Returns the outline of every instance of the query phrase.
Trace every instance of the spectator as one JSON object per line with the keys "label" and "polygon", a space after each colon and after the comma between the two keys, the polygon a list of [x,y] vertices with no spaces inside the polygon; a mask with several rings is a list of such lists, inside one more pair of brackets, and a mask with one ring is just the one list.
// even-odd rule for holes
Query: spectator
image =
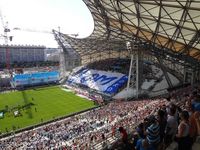
{"label": "spectator", "polygon": [[146,139],[140,139],[137,141],[136,150],[155,150],[153,148],[149,147],[149,146]]}
{"label": "spectator", "polygon": [[167,122],[165,130],[165,139],[164,141],[166,146],[168,146],[172,141],[177,131],[178,124],[176,119],[175,116],[176,109],[173,107],[171,107],[169,111],[169,113],[167,117]]}
{"label": "spectator", "polygon": [[167,125],[166,114],[165,116],[166,112],[164,110],[160,109],[158,111],[158,119],[157,117],[160,128],[160,141],[164,141],[163,140],[165,133],[166,123]]}
{"label": "spectator", "polygon": [[148,118],[148,119],[150,126],[149,124],[149,128],[148,126],[145,132],[144,132],[146,135],[147,142],[149,145],[148,147],[156,150],[160,141],[160,133],[159,135],[160,131],[160,127],[159,124],[156,119],[154,115],[153,115]]}
{"label": "spectator", "polygon": [[189,125],[189,113],[186,111],[182,111],[180,115],[180,119],[181,119],[180,123],[178,127],[178,133],[176,135],[176,140],[178,143],[178,150],[190,150],[191,146],[191,141],[189,135],[190,126]]}
{"label": "spectator", "polygon": [[123,127],[119,127],[118,131],[120,132],[123,144],[124,144],[124,148],[126,149],[130,149],[129,146],[128,139],[128,135],[126,131]]}
{"label": "spectator", "polygon": [[194,98],[192,102],[192,106],[194,109],[194,111],[200,111],[200,95],[196,95],[196,97]]}
{"label": "spectator", "polygon": [[189,133],[192,140],[192,143],[196,141],[195,140],[197,135],[197,125],[194,114],[195,112],[191,104],[190,103],[187,107],[187,109],[189,113],[189,122],[190,128]]}
{"label": "spectator", "polygon": [[142,124],[141,122],[136,129],[139,136],[139,138],[144,139],[145,137],[143,130],[144,126],[143,122]]}
{"label": "spectator", "polygon": [[195,112],[194,114],[195,122],[196,120],[197,130],[197,136],[200,136],[200,112]]}

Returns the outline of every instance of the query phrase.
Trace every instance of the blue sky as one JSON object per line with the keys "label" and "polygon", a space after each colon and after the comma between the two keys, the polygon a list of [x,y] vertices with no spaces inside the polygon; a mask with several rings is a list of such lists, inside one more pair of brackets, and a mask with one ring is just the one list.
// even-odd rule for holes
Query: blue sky
{"label": "blue sky", "polygon": [[[57,44],[52,34],[43,33],[43,31],[50,31],[53,29],[58,29],[58,25],[60,28],[62,33],[70,34],[73,33],[78,33],[80,38],[86,37],[92,33],[94,26],[93,20],[89,10],[82,0],[0,0],[0,10],[2,14],[4,22],[8,21],[8,26],[11,30],[8,36],[13,36],[13,41],[9,44],[23,44],[44,45],[48,47],[57,47]],[[2,22],[0,22],[0,34],[3,34]],[[0,44],[4,44],[4,40],[1,36],[0,40]],[[17,27],[21,29],[21,31],[14,30],[12,29]],[[35,32],[25,31],[27,30],[33,30],[37,32]]]}

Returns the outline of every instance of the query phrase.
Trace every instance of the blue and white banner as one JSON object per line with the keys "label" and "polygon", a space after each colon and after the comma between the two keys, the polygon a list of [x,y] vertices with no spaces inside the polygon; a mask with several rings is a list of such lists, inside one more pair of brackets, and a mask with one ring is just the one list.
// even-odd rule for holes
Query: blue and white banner
{"label": "blue and white banner", "polygon": [[115,93],[126,83],[128,79],[127,75],[126,75],[119,73],[102,71],[85,68],[82,68],[74,74],[69,76],[67,82],[69,84],[81,84],[89,87],[89,88],[97,90],[104,93],[111,94]]}
{"label": "blue and white banner", "polygon": [[117,93],[120,88],[128,81],[128,77],[125,75],[123,76],[113,84],[107,88],[104,92],[107,93]]}

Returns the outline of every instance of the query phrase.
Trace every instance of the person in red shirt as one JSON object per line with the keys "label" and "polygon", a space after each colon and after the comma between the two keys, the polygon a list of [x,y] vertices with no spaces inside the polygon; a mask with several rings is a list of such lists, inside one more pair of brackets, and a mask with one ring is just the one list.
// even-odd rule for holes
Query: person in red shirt
{"label": "person in red shirt", "polygon": [[112,136],[115,136],[115,132],[116,128],[114,125],[112,128]]}
{"label": "person in red shirt", "polygon": [[122,139],[122,141],[126,148],[127,146],[128,148],[128,135],[126,131],[123,127],[119,127],[118,131],[120,132]]}

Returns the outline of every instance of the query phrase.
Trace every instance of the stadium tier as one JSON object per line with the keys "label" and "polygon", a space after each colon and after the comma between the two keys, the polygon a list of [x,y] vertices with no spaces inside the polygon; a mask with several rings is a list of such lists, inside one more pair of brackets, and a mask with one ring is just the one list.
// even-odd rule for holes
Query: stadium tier
{"label": "stadium tier", "polygon": [[59,72],[53,71],[55,72],[40,72],[28,74],[18,74],[14,75],[13,80],[11,81],[15,87],[24,86],[29,86],[38,85],[54,83],[58,82],[59,78]]}
{"label": "stadium tier", "polygon": [[[76,150],[145,150],[200,150],[200,30],[200,0],[162,0],[158,1],[144,0],[83,0],[92,15],[94,22],[93,34],[85,38],[79,38],[73,37],[55,30],[51,30],[59,46],[60,57],[59,66],[60,72],[48,68],[49,73],[44,70],[38,70],[34,73],[18,71],[25,74],[13,74],[12,70],[9,70],[10,66],[23,68],[33,66],[37,67],[30,70],[35,71],[38,66],[46,66],[49,63],[37,62],[39,53],[27,50],[17,53],[10,48],[11,60],[8,59],[8,45],[3,46],[0,69],[7,66],[6,75],[0,81],[5,88],[0,96],[0,149],[35,149]],[[58,83],[62,86],[40,88],[36,87],[25,90],[25,87],[53,83]],[[13,88],[7,89],[6,83],[12,78]],[[18,60],[18,56],[21,61],[14,65]],[[44,54],[39,54],[42,59]]]}
{"label": "stadium tier", "polygon": [[[188,97],[187,94],[191,94],[191,91],[198,90],[190,86],[189,86],[182,89],[174,90],[171,94],[170,103],[168,99],[163,98],[138,100],[132,101],[116,101],[112,102],[107,105],[82,113],[54,122],[48,124],[35,129],[17,134],[1,140],[0,147],[2,149],[8,148],[9,149],[58,149],[75,150],[79,149],[84,150],[88,150],[95,149],[93,150],[107,149],[115,149],[115,143],[119,149],[126,150],[127,147],[135,150],[134,147],[142,146],[139,142],[146,139],[147,144],[154,140],[150,140],[155,133],[156,142],[162,141],[156,144],[160,146],[165,142],[165,147],[169,146],[167,150],[173,150],[177,149],[177,144],[173,142],[171,146],[165,138],[162,142],[164,137],[168,135],[169,131],[165,127],[171,126],[171,121],[176,121],[176,126],[172,129],[179,133],[173,132],[174,136],[178,137],[180,133],[180,126],[182,122],[188,126],[189,121],[193,127],[196,122],[200,123],[198,119],[193,122],[189,119],[187,123],[184,122],[182,114],[186,113],[187,117],[187,111],[193,114],[195,118],[200,116],[199,111],[195,109],[196,112],[191,112],[191,107],[189,103],[194,97]],[[198,140],[200,137],[197,137],[197,141],[193,145],[193,150],[198,150],[199,142]],[[200,135],[200,128],[193,128],[195,135]],[[122,143],[123,138],[123,134],[130,135],[125,137],[126,145]],[[192,133],[192,130],[188,130],[184,132],[187,134]],[[175,99],[178,95],[182,99],[180,100]],[[122,135],[120,129],[123,128],[124,132]],[[163,149],[157,149],[153,148],[153,150],[165,150]],[[182,118],[179,120],[178,114]],[[122,141],[117,144],[116,141]],[[180,121],[178,128],[178,120]],[[169,141],[172,137],[168,137]],[[173,145],[175,148],[171,148]],[[114,148],[112,146],[114,143]]]}

